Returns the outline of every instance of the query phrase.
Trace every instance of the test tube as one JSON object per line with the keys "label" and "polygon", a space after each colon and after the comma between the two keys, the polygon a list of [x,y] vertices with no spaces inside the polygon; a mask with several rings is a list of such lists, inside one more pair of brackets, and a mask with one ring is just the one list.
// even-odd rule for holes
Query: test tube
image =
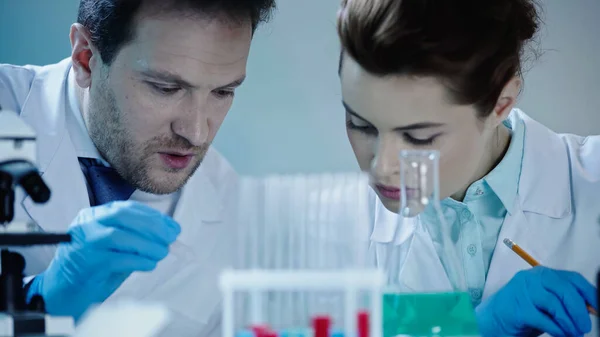
{"label": "test tube", "polygon": [[[291,230],[294,236],[295,248],[291,253],[293,257],[292,267],[296,269],[302,269],[306,267],[307,251],[306,235],[308,222],[309,189],[310,187],[306,175],[298,175],[294,180],[294,198],[296,207],[294,211],[295,226]],[[307,314],[306,305],[306,300],[304,292],[296,291],[293,295],[294,302],[292,307],[293,309],[293,326],[300,326],[307,323],[304,316]]]}
{"label": "test tube", "polygon": [[331,325],[331,320],[329,316],[315,316],[312,321],[312,325],[314,332],[314,337],[329,337],[329,332]]}
{"label": "test tube", "polygon": [[[260,253],[258,248],[259,242],[262,237],[261,231],[263,218],[262,211],[262,179],[258,179],[251,177],[242,177],[240,183],[239,202],[237,228],[236,232],[233,234],[237,236],[237,243],[236,248],[238,251],[235,267],[239,269],[246,269],[259,268]],[[249,322],[252,311],[250,298],[257,295],[256,294],[246,292],[234,297],[235,309],[235,325],[241,328]]]}
{"label": "test tube", "polygon": [[368,313],[363,311],[364,312],[359,312],[357,316],[357,326],[358,336],[356,337],[369,337],[370,326],[369,315]]}
{"label": "test tube", "polygon": [[[245,203],[242,207],[240,237],[238,260],[240,267],[262,269],[335,269],[360,267],[365,258],[360,252],[366,250],[368,239],[368,211],[361,211],[357,217],[357,209],[362,209],[367,198],[368,188],[364,174],[331,174],[321,175],[272,176],[265,179],[249,179],[246,188],[250,192],[241,193]],[[278,328],[305,326],[310,323],[310,314],[326,312],[336,318],[334,322],[343,322],[344,297],[338,292],[328,290],[320,292],[312,291],[249,291],[246,312],[251,323],[269,323]],[[352,321],[357,318],[352,314]]]}

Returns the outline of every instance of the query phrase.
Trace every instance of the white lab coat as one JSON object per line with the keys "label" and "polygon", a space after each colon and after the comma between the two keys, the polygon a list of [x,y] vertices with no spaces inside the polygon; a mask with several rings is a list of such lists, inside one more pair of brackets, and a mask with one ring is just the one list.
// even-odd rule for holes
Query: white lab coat
{"label": "white lab coat", "polygon": [[[503,238],[510,238],[528,252],[543,265],[553,268],[576,271],[595,284],[596,274],[600,267],[600,226],[598,222],[600,214],[600,136],[583,137],[557,134],[515,108],[510,118],[523,119],[526,130],[522,168],[514,213],[506,215],[492,258],[483,294],[483,301],[504,286],[518,271],[529,268],[528,264],[503,244]],[[401,226],[397,225],[398,216],[388,210],[377,200],[374,204],[374,225],[371,237],[372,247],[380,264],[384,262],[391,245],[398,245],[397,249],[404,252],[404,258],[400,260],[399,278],[402,288],[407,291],[422,292],[451,290],[451,286],[426,229],[417,217]]]}
{"label": "white lab coat", "polygon": [[[220,316],[220,292],[217,285],[219,270],[231,264],[232,250],[231,241],[234,222],[229,211],[237,188],[237,176],[229,165],[215,150],[210,149],[201,166],[184,187],[174,213],[174,219],[181,225],[182,231],[168,256],[151,273],[134,273],[107,301],[125,297],[164,303],[171,309],[173,321],[163,336],[218,336]],[[52,232],[64,232],[80,210],[90,206],[85,179],[66,128],[65,115],[66,80],[70,67],[70,61],[66,60],[61,63],[44,67],[18,67],[0,64],[0,107],[19,112],[22,118],[36,130],[38,138],[38,165],[44,179],[51,189],[52,195],[48,203],[42,205],[34,204],[28,197],[18,196],[19,204],[16,208],[16,218],[32,218],[42,230]],[[32,275],[42,272],[54,256],[55,246],[21,250],[27,261],[26,274]]]}

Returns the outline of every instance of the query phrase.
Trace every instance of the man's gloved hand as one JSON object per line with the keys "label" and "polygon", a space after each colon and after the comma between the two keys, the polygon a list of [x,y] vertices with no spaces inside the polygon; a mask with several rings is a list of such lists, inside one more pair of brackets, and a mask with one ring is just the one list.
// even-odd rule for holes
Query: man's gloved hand
{"label": "man's gloved hand", "polygon": [[595,287],[579,274],[574,272],[555,270],[544,267],[536,267],[516,274],[513,279],[496,293],[477,307],[476,312],[478,324],[482,336],[535,336],[545,333],[555,336],[582,336],[591,331],[591,321],[585,303],[591,304],[596,310],[598,306]]}
{"label": "man's gloved hand", "polygon": [[133,202],[128,201],[110,203],[105,205],[82,210],[74,220],[68,232],[72,237],[72,242],[59,245],[55,256],[49,267],[43,273],[36,276],[32,282],[28,292],[28,299],[37,294],[41,295],[44,299],[46,311],[51,315],[72,316],[77,320],[93,304],[100,303],[107,299],[128,277],[134,271],[152,271],[160,260],[166,257],[169,251],[169,245],[174,242],[181,230],[179,225],[171,218],[149,207]]}

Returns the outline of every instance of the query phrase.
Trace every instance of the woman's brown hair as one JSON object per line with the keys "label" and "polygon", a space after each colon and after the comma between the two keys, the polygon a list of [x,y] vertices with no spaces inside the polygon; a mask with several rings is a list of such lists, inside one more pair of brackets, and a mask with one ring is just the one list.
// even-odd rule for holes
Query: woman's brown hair
{"label": "woman's brown hair", "polygon": [[352,57],[363,69],[375,75],[384,76],[392,75],[431,76],[440,79],[450,91],[452,99],[458,104],[474,105],[482,118],[488,116],[493,110],[499,96],[507,82],[522,71],[521,57],[526,44],[535,34],[539,25],[538,8],[533,0],[343,0],[338,16],[338,31],[342,46],[342,63],[344,55]]}

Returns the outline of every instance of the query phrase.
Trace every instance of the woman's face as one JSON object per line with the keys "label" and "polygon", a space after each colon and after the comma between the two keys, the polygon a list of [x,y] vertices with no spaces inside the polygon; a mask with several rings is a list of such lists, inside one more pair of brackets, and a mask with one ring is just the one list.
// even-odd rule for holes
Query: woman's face
{"label": "woman's face", "polygon": [[440,154],[439,168],[440,180],[440,198],[452,196],[460,200],[464,192],[472,182],[484,176],[489,168],[489,163],[496,160],[489,144],[495,143],[497,127],[506,116],[499,116],[495,113],[484,120],[478,118],[474,106],[452,104],[446,88],[434,78],[416,78],[400,76],[381,77],[373,76],[362,69],[352,58],[345,55],[341,72],[342,94],[346,110],[347,132],[352,147],[361,169],[370,173],[372,186],[387,209],[398,213],[400,205],[399,195],[400,175],[399,154],[401,150],[438,150]]}

